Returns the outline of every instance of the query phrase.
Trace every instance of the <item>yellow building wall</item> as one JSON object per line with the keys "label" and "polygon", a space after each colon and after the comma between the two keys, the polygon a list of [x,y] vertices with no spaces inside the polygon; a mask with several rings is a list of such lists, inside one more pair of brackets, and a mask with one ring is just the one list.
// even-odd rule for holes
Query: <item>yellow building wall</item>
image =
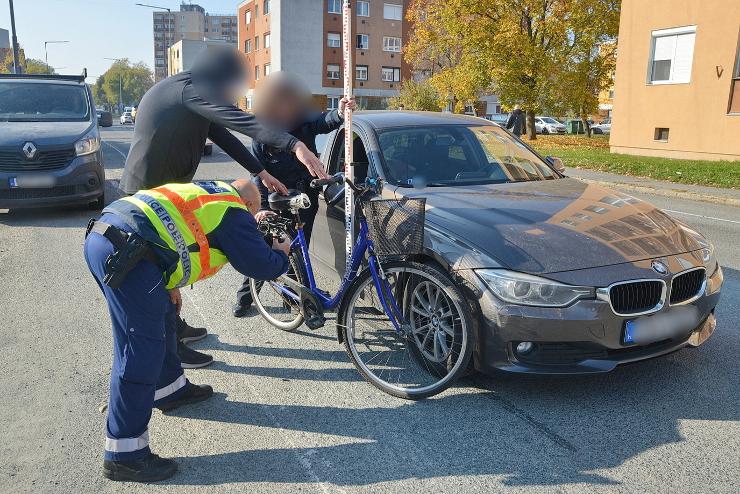
{"label": "yellow building wall", "polygon": [[[612,131],[610,142],[611,152],[690,159],[740,160],[740,114],[728,114],[728,105],[739,45],[740,29],[740,0],[623,0],[619,35]],[[690,83],[653,85],[648,83],[652,31],[693,25],[697,25]],[[659,127],[671,129],[668,142],[654,141],[655,131]],[[718,77],[718,66],[723,69]]]}

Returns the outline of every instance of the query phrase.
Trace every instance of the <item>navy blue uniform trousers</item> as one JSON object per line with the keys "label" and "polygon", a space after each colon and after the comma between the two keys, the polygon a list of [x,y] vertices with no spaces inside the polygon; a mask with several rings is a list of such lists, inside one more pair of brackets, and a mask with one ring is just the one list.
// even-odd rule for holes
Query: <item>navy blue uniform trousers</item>
{"label": "navy blue uniform trousers", "polygon": [[[96,233],[91,233],[85,241],[84,252],[86,261],[106,299],[112,322],[113,334],[113,361],[111,375],[104,459],[124,461],[145,457],[150,453],[148,427],[153,407],[177,398],[188,386],[177,352],[176,326],[175,322],[176,310],[164,286],[162,269],[149,261],[141,260],[129,273],[120,288],[113,289],[103,283],[105,259],[116,249],[106,238]],[[112,221],[111,215],[104,215],[102,220],[128,230],[116,220]]]}

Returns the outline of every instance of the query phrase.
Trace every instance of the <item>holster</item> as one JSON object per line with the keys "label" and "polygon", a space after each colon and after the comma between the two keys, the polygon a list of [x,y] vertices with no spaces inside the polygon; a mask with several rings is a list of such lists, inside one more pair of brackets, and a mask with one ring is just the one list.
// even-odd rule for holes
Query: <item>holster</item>
{"label": "holster", "polygon": [[103,282],[110,287],[115,289],[120,287],[128,274],[140,260],[148,260],[158,265],[158,258],[147,241],[135,233],[129,233],[106,223],[92,219],[88,224],[85,238],[92,232],[102,235],[112,243],[116,250],[106,258],[104,269],[105,276]]}

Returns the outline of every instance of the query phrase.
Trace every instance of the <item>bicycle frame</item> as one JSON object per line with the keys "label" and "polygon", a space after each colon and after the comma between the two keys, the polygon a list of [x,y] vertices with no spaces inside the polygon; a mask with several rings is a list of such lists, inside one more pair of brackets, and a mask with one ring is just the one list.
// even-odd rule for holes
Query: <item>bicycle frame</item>
{"label": "bicycle frame", "polygon": [[[298,224],[296,236],[291,243],[291,249],[300,249],[303,258],[308,280],[308,288],[316,297],[324,310],[333,310],[339,305],[348,288],[356,276],[366,252],[369,252],[368,264],[377,293],[383,309],[397,331],[402,331],[402,313],[391,291],[390,286],[375,255],[373,242],[368,236],[368,227],[366,218],[362,214],[359,219],[360,231],[351,255],[349,266],[343,277],[338,292],[333,296],[328,296],[318,289],[315,278],[302,225]],[[299,302],[301,297],[285,286],[274,282],[270,282],[285,295]]]}

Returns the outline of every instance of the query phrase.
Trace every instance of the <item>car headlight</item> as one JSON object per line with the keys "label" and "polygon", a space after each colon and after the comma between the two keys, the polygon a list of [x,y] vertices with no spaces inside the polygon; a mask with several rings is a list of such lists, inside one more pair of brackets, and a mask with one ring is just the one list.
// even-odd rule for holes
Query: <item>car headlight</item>
{"label": "car headlight", "polygon": [[100,146],[100,141],[98,133],[96,131],[92,131],[79,140],[75,144],[75,151],[77,156],[81,156],[93,153],[99,150]]}
{"label": "car headlight", "polygon": [[543,278],[511,271],[498,269],[483,269],[475,271],[497,297],[505,301],[515,304],[532,306],[555,307],[564,307],[580,299],[595,299],[595,288],[567,285]]}

